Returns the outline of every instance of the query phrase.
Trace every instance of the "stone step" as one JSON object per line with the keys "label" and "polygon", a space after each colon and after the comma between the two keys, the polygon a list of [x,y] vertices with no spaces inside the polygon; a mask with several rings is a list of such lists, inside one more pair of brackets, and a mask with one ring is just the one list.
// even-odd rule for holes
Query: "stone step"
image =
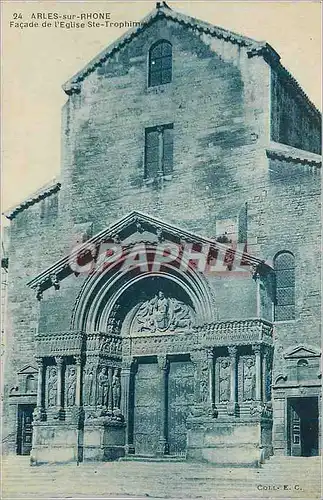
{"label": "stone step", "polygon": [[158,456],[135,455],[127,455],[118,459],[120,460],[118,461],[128,461],[149,462],[155,462],[159,463],[170,462],[186,462],[186,460],[185,456],[168,455],[158,457]]}

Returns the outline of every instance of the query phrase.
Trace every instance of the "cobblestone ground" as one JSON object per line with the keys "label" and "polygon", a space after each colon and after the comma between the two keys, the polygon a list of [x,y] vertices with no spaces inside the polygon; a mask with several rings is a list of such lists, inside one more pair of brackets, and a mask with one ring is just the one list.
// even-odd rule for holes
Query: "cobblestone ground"
{"label": "cobblestone ground", "polygon": [[119,499],[124,498],[128,500],[142,498],[158,499],[163,498],[174,499],[256,499],[260,498],[281,499],[320,499],[320,457],[304,458],[274,457],[260,469],[223,468],[202,464],[183,462],[129,462],[125,461],[90,464],[46,465],[30,468],[28,457],[12,457],[2,459],[2,499],[43,499],[60,498]]}

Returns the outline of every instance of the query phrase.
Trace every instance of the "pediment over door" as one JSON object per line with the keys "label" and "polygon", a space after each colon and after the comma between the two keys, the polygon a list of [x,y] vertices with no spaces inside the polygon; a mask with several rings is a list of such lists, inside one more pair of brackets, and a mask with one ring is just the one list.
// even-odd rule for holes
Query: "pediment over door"
{"label": "pediment over door", "polygon": [[[234,247],[194,233],[185,229],[140,212],[134,211],[91,238],[86,242],[78,246],[67,255],[46,269],[28,283],[31,288],[36,290],[36,296],[40,301],[44,291],[52,286],[59,291],[61,281],[71,274],[75,274],[86,269],[88,273],[100,269],[100,259],[105,245],[112,245],[116,250],[123,252],[123,259],[126,250],[131,257],[125,262],[133,264],[134,252],[140,253],[142,248],[149,255],[147,247],[151,250],[153,248],[160,252],[169,253],[166,247],[170,245],[173,252],[179,265],[187,269],[188,261],[191,268],[196,267],[192,262],[199,252],[205,252],[207,265],[212,264],[219,267],[221,271],[242,270],[247,273],[251,271],[250,276],[257,274],[265,275],[273,271],[271,267],[261,260],[247,253],[244,248]],[[75,269],[75,262],[79,267]],[[199,267],[197,271],[202,271]]]}
{"label": "pediment over door", "polygon": [[285,352],[284,357],[286,359],[308,358],[315,357],[319,357],[321,354],[320,350],[316,348],[302,345],[298,345],[298,346],[290,348]]}

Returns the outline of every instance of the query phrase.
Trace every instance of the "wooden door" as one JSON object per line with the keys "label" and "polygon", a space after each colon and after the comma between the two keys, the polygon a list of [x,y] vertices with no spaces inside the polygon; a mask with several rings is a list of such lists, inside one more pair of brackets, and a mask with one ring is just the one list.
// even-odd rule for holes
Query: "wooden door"
{"label": "wooden door", "polygon": [[18,454],[25,455],[29,455],[32,447],[32,435],[33,429],[32,425],[33,419],[33,411],[36,405],[18,405],[18,445],[17,450]]}
{"label": "wooden door", "polygon": [[194,403],[194,364],[190,361],[175,361],[170,363],[168,383],[168,432],[169,452],[173,455],[184,455],[186,452],[187,443],[186,420],[189,414],[190,410]]}
{"label": "wooden door", "polygon": [[158,441],[160,437],[161,422],[160,421],[160,371],[156,363],[139,364],[135,378],[134,411],[134,445],[136,454],[145,455],[156,455],[158,450]]}

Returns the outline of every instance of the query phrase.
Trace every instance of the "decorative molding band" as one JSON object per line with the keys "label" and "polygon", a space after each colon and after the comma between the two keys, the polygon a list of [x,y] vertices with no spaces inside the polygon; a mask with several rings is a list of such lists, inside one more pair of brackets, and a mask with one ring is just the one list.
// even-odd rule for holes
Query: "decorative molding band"
{"label": "decorative molding band", "polygon": [[118,335],[101,332],[94,332],[88,333],[77,331],[71,331],[67,332],[53,332],[39,333],[35,336],[36,346],[36,352],[37,356],[42,357],[73,356],[80,356],[82,352],[86,352],[87,355],[105,357],[120,358],[122,353],[122,338]]}
{"label": "decorative molding band", "polygon": [[35,335],[36,351],[37,356],[44,357],[66,356],[79,355],[81,354],[84,341],[84,332],[76,332],[70,331],[68,332],[54,332],[39,333]]}
{"label": "decorative molding band", "polygon": [[[230,251],[230,247],[225,244],[217,242],[212,239],[203,237],[171,224],[165,222],[138,211],[134,211],[129,214],[94,236],[72,252],[49,267],[37,276],[27,283],[28,286],[41,292],[53,285],[53,281],[51,277],[55,275],[56,284],[67,275],[73,273],[70,269],[70,264],[71,260],[75,259],[87,251],[90,245],[98,245],[102,242],[113,239],[115,235],[128,231],[137,232],[136,228],[139,224],[156,232],[157,229],[162,230],[164,238],[169,235],[170,241],[180,244],[185,241],[189,243],[198,243],[216,247],[219,251],[226,252]],[[264,271],[266,268],[269,272],[271,268],[261,260],[239,250],[233,250],[237,259],[243,259],[245,263],[254,267],[258,266]],[[136,243],[128,243],[125,247],[131,248]],[[158,243],[156,235],[156,245]]]}

